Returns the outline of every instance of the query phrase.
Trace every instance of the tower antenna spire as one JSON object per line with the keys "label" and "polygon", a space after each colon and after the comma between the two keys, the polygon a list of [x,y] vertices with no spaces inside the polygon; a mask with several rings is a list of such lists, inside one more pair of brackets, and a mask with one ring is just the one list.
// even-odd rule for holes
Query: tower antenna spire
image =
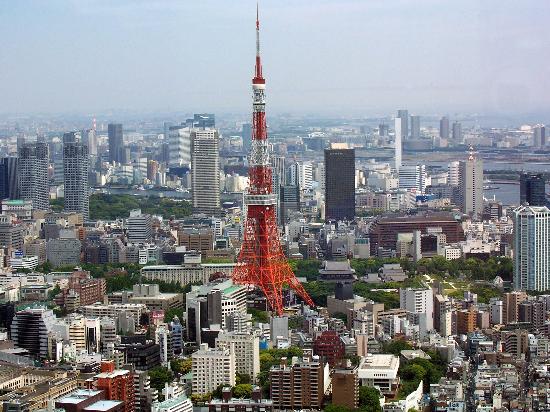
{"label": "tower antenna spire", "polygon": [[256,55],[255,76],[256,78],[261,79],[262,77],[262,71],[260,53],[260,41],[259,26],[260,28],[259,19],[259,5],[257,1],[256,29]]}

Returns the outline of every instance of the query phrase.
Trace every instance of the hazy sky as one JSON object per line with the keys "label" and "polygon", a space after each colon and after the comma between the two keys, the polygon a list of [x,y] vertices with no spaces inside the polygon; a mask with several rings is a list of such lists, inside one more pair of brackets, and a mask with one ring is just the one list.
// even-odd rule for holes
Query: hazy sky
{"label": "hazy sky", "polygon": [[[271,112],[385,114],[405,106],[413,113],[483,112],[488,113],[544,113],[550,109],[550,35],[548,29],[550,0],[363,0],[265,0],[260,2],[262,50],[267,87],[268,108]],[[255,2],[236,0],[35,0],[0,0],[0,113],[53,112],[95,113],[113,109],[135,110],[145,112],[180,111],[249,112],[255,47]]]}

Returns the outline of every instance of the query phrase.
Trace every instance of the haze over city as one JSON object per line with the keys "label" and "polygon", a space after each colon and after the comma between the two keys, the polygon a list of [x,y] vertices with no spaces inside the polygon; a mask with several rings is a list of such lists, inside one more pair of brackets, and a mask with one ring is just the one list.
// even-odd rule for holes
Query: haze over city
{"label": "haze over city", "polygon": [[[378,115],[393,111],[399,105],[423,114],[470,113],[529,115],[543,113],[550,108],[550,81],[543,68],[548,67],[550,39],[546,32],[550,3],[543,1],[375,1],[323,1],[312,3],[307,1],[261,1],[264,60],[269,86],[268,100],[272,112]],[[255,4],[250,1],[109,1],[105,0],[61,1],[6,1],[0,12],[0,36],[4,39],[0,62],[0,113],[96,113],[111,110],[136,111],[141,113],[204,110],[246,114],[249,102],[250,62],[254,52],[252,35]]]}

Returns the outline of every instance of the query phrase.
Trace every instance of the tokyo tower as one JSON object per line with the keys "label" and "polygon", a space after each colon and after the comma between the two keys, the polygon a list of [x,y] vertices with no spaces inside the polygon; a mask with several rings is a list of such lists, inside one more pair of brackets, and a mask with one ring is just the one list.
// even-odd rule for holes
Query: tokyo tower
{"label": "tokyo tower", "polygon": [[245,196],[245,202],[247,206],[247,216],[245,221],[244,238],[233,275],[233,280],[240,284],[256,285],[262,290],[268,301],[272,311],[282,316],[283,310],[282,288],[286,285],[290,287],[308,304],[313,306],[313,302],[295,276],[281,248],[275,212],[276,198],[272,189],[272,171],[269,161],[269,153],[265,113],[265,79],[263,78],[260,54],[259,27],[259,18],[257,9],[256,30],[256,52],[255,75],[252,81],[253,94],[252,142],[249,157],[249,189]]}

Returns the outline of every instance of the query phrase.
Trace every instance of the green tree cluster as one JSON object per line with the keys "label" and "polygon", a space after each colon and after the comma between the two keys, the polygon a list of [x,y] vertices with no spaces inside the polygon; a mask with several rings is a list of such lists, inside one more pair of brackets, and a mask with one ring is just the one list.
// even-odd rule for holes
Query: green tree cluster
{"label": "green tree cluster", "polygon": [[[376,302],[383,303],[385,308],[385,309],[389,309],[398,308],[400,304],[399,293],[394,291],[374,290],[377,285],[368,284],[364,282],[355,282],[353,286],[354,293],[367,299],[370,299]],[[386,284],[381,288],[385,289],[390,288],[387,286],[393,286],[388,284]],[[382,284],[377,286],[383,286]]]}
{"label": "green tree cluster", "polygon": [[424,392],[429,391],[430,384],[438,383],[441,378],[445,375],[447,367],[446,363],[437,352],[431,351],[427,353],[430,355],[431,359],[416,358],[404,364],[400,367],[399,374],[401,378],[401,386],[399,392],[399,397],[403,398],[415,390],[416,390],[420,382],[423,381],[423,388]]}
{"label": "green tree cluster", "polygon": [[435,256],[429,259],[425,258],[418,261],[416,265],[419,272],[442,275],[448,274],[453,277],[464,276],[472,280],[484,280],[491,281],[498,275],[505,280],[511,280],[513,272],[513,260],[507,257],[491,257],[486,260],[482,260],[475,258],[448,260],[441,256]]}
{"label": "green tree cluster", "polygon": [[359,402],[360,410],[364,412],[382,412],[382,409],[380,405],[380,392],[376,388],[364,386],[359,387]]}
{"label": "green tree cluster", "polygon": [[247,308],[247,313],[252,315],[252,321],[255,322],[264,323],[268,323],[269,321],[269,317],[267,312],[265,311],[260,310],[252,308]]}
{"label": "green tree cluster", "polygon": [[150,378],[150,383],[152,387],[156,389],[161,393],[163,388],[164,388],[166,383],[172,382],[173,378],[173,374],[167,367],[158,366],[148,371],[148,374]]}
{"label": "green tree cluster", "polygon": [[320,260],[312,259],[308,259],[304,260],[290,260],[289,262],[293,271],[297,277],[302,277],[306,278],[308,282],[314,281],[318,279],[319,271],[322,263]]}
{"label": "green tree cluster", "polygon": [[[141,209],[143,213],[155,214],[167,219],[172,218],[179,219],[190,215],[192,211],[190,203],[184,200],[178,200],[156,196],[139,197],[125,194],[108,194],[98,193],[90,196],[90,219],[114,220],[118,218],[124,218],[129,216],[129,212],[133,209]],[[63,199],[57,199],[52,202],[52,206],[59,209],[63,202]]]}
{"label": "green tree cluster", "polygon": [[304,288],[309,295],[313,301],[317,306],[327,306],[327,296],[334,294],[335,284],[331,283],[319,281],[311,281],[303,284]]}
{"label": "green tree cluster", "polygon": [[382,353],[389,353],[399,357],[402,350],[410,350],[414,349],[413,346],[403,339],[394,339],[387,342],[382,345]]}
{"label": "green tree cluster", "polygon": [[170,365],[171,369],[174,373],[184,375],[191,371],[192,367],[192,360],[191,358],[187,358],[185,359],[175,359],[170,362]]}

